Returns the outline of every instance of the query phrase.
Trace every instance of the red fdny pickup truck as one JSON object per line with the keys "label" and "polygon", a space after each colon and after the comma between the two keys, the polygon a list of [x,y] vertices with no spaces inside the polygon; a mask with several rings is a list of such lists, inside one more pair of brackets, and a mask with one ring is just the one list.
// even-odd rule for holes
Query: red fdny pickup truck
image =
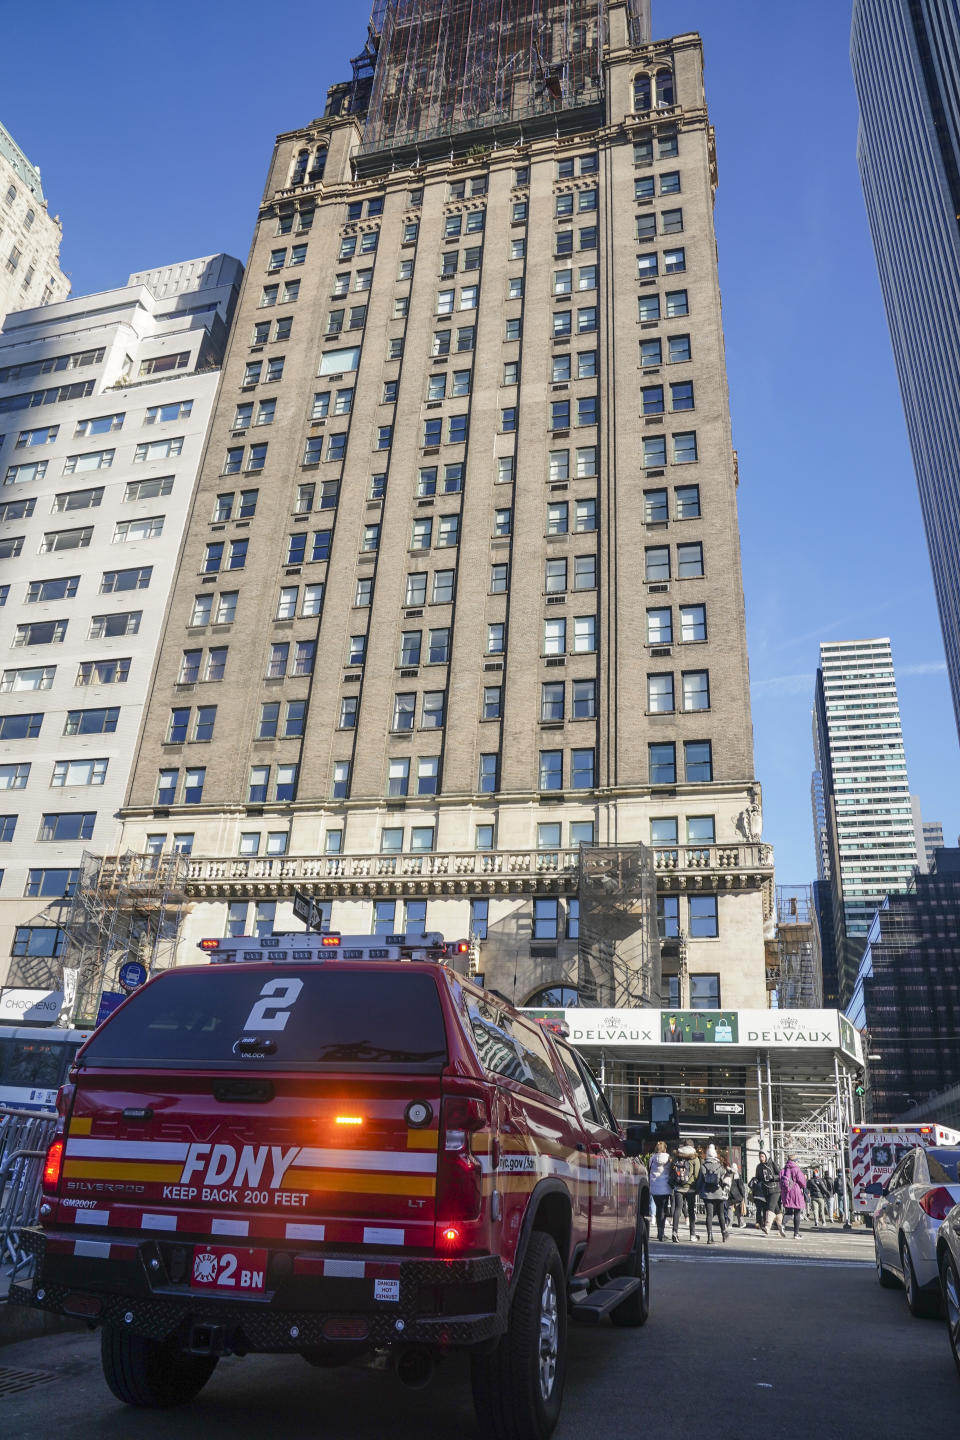
{"label": "red fdny pickup truck", "polygon": [[555,1428],[564,1381],[568,1316],[642,1326],[649,1312],[648,1176],[638,1154],[650,1137],[623,1133],[585,1061],[560,1038],[454,971],[441,937],[299,935],[202,941],[212,963],[161,972],[130,997],[84,1044],[58,1100],[59,1130],[46,1158],[40,1224],[24,1236],[36,1259],[33,1280],[14,1287],[11,1299],[101,1325],[103,1374],[116,1397],[136,1407],[170,1406],[193,1399],[224,1354],[295,1351],[320,1366],[391,1356],[405,1384],[426,1384],[436,1359],[456,1348],[470,1351],[475,1405],[484,1431],[504,1440],[540,1440]]}

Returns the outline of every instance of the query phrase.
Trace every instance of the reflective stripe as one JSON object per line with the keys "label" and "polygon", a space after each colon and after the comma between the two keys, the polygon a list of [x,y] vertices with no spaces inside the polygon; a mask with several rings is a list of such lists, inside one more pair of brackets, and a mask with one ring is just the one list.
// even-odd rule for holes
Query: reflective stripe
{"label": "reflective stripe", "polygon": [[213,1218],[211,1225],[211,1234],[218,1235],[245,1236],[249,1235],[249,1221],[243,1220],[230,1220]]}
{"label": "reflective stripe", "polygon": [[378,1175],[346,1170],[331,1171],[291,1169],[286,1172],[280,1188],[286,1190],[337,1191],[343,1193],[361,1193],[410,1196],[433,1197],[436,1189],[436,1179],[434,1175],[427,1176],[388,1174]]}
{"label": "reflective stripe", "polygon": [[177,1183],[180,1179],[183,1164],[122,1163],[114,1160],[67,1160],[64,1165],[64,1177],[68,1179],[86,1179],[168,1182]]}
{"label": "reflective stripe", "polygon": [[293,1164],[298,1169],[324,1169],[337,1167],[346,1170],[386,1171],[390,1172],[432,1174],[436,1172],[437,1160],[436,1154],[387,1151],[309,1148],[301,1149]]}
{"label": "reflective stripe", "polygon": [[355,1278],[365,1278],[365,1263],[361,1261],[355,1261],[328,1259],[323,1262],[323,1272],[325,1277]]}
{"label": "reflective stripe", "polygon": [[143,1228],[173,1231],[177,1230],[177,1216],[173,1214],[165,1214],[143,1213],[141,1223]]}
{"label": "reflective stripe", "polygon": [[73,1139],[72,1129],[67,1139],[66,1156],[107,1159],[116,1158],[131,1161],[145,1160],[164,1161],[186,1161],[189,1149],[188,1143],[134,1140]]}
{"label": "reflective stripe", "polygon": [[325,1226],[321,1224],[298,1223],[290,1222],[285,1226],[285,1238],[289,1239],[312,1240],[323,1241],[325,1234]]}
{"label": "reflective stripe", "polygon": [[91,1209],[77,1209],[75,1213],[75,1223],[89,1225],[104,1225],[108,1224],[110,1216],[109,1210]]}
{"label": "reflective stripe", "polygon": [[400,1229],[394,1229],[374,1227],[365,1227],[363,1233],[363,1243],[368,1244],[404,1245],[404,1231]]}
{"label": "reflective stripe", "polygon": [[110,1242],[105,1242],[86,1240],[75,1240],[74,1245],[74,1255],[90,1258],[109,1258],[111,1250]]}

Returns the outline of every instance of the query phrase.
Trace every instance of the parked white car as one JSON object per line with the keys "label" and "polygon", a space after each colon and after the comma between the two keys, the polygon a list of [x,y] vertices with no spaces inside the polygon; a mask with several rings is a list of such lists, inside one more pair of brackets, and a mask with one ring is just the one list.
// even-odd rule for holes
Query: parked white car
{"label": "parked white car", "polygon": [[873,1218],[876,1264],[879,1283],[887,1289],[903,1284],[910,1312],[916,1316],[939,1314],[941,1305],[940,1276],[937,1242],[941,1224],[960,1201],[960,1148],[940,1148],[928,1150],[918,1146],[902,1158],[887,1182],[879,1186],[878,1204]]}

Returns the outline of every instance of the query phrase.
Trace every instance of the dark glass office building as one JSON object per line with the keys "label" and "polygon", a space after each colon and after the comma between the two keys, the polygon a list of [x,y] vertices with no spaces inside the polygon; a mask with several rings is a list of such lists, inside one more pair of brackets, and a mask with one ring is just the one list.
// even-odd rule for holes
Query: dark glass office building
{"label": "dark glass office building", "polygon": [[922,1105],[930,1095],[960,1083],[960,848],[936,851],[935,868],[929,875],[917,874],[912,891],[889,896],[875,916],[847,1015],[854,1024],[869,1031],[868,1053],[880,1057],[870,1063],[868,1073],[868,1115],[879,1122],[895,1119],[917,1102]]}
{"label": "dark glass office building", "polygon": [[855,0],[851,47],[853,70],[860,108],[858,159],[895,357],[918,484],[939,610],[955,713],[960,728],[960,294],[960,9],[956,0]]}

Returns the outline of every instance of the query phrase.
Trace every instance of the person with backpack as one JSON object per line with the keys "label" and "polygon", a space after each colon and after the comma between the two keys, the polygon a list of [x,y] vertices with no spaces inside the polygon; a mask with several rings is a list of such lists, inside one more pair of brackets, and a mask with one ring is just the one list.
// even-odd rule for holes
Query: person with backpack
{"label": "person with backpack", "polygon": [[724,1211],[726,1196],[724,1180],[724,1169],[714,1145],[711,1143],[706,1150],[698,1178],[697,1189],[704,1201],[706,1213],[707,1244],[713,1244],[713,1219],[717,1219],[720,1226],[722,1241],[726,1243],[728,1231]]}
{"label": "person with backpack", "polygon": [[700,1163],[693,1145],[687,1142],[679,1147],[670,1161],[669,1181],[673,1196],[672,1242],[679,1243],[678,1233],[681,1214],[685,1211],[689,1220],[690,1241],[696,1242],[696,1188],[700,1170]]}
{"label": "person with backpack", "polygon": [[[800,1167],[793,1153],[789,1153],[787,1163],[781,1171],[779,1177],[782,1201],[785,1212],[793,1215],[793,1235],[795,1240],[800,1238],[800,1217],[805,1208],[805,1192],[807,1188],[807,1179]],[[781,1234],[784,1228],[781,1221]]]}
{"label": "person with backpack", "polygon": [[758,1190],[763,1194],[763,1222],[761,1228],[764,1234],[769,1234],[772,1228],[777,1228],[782,1236],[785,1236],[782,1220],[782,1201],[779,1175],[775,1166],[768,1161],[766,1152],[761,1151],[755,1174],[755,1180]]}
{"label": "person with backpack", "polygon": [[655,1206],[657,1235],[658,1241],[663,1241],[666,1227],[666,1220],[670,1210],[671,1196],[670,1172],[672,1163],[666,1142],[659,1141],[654,1152],[649,1158],[648,1167],[651,1195]]}
{"label": "person with backpack", "polygon": [[827,1183],[821,1173],[819,1167],[813,1165],[811,1173],[807,1180],[807,1188],[806,1195],[814,1230],[824,1229],[826,1225],[826,1203],[829,1192],[827,1188]]}

